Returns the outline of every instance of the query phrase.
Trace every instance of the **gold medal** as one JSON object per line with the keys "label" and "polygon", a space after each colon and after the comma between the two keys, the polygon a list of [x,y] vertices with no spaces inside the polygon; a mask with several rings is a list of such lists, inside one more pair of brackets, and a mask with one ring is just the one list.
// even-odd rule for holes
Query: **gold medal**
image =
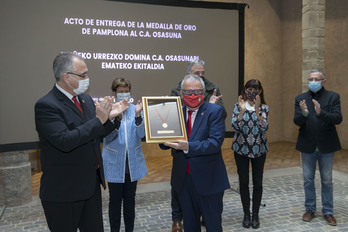
{"label": "gold medal", "polygon": [[[163,128],[167,128],[168,126],[169,125],[165,122],[167,121],[170,110],[170,105],[168,108],[167,114],[165,119],[163,119],[160,113],[157,108],[156,106],[155,108],[156,110],[158,115],[160,118],[163,124],[162,125]],[[163,107],[161,107],[165,109],[166,105],[165,107],[165,103],[163,103]]]}

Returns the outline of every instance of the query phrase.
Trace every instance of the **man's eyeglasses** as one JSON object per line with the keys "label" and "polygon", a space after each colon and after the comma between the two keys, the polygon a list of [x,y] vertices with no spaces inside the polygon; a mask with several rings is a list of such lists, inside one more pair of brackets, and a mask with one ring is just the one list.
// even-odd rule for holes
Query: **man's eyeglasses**
{"label": "man's eyeglasses", "polygon": [[82,78],[84,78],[88,76],[88,73],[81,74],[77,74],[72,72],[67,72],[67,74],[70,74],[78,76]]}
{"label": "man's eyeglasses", "polygon": [[323,78],[308,78],[308,81],[311,82],[315,81],[316,82],[323,80]]}
{"label": "man's eyeglasses", "polygon": [[195,90],[182,89],[182,93],[185,95],[193,95],[191,94],[199,95],[203,94],[204,89],[193,89]]}

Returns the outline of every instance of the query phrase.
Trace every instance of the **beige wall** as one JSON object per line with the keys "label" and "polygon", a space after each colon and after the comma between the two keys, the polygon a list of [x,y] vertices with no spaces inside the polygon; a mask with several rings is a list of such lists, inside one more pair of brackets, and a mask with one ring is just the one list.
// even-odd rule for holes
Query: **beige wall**
{"label": "beige wall", "polygon": [[348,79],[347,75],[348,65],[348,0],[326,0],[326,12],[325,35],[325,63],[327,79],[326,88],[339,93],[341,98],[341,105],[343,120],[341,124],[337,127],[341,143],[344,149],[348,149],[348,110],[347,106],[348,98]]}
{"label": "beige wall", "polygon": [[282,50],[283,48],[282,65],[282,87],[283,91],[281,97],[283,103],[282,112],[282,133],[279,138],[285,141],[289,141],[293,142],[297,140],[298,128],[293,122],[294,109],[295,97],[302,92],[302,17],[302,0],[296,0],[294,1],[283,1],[282,13],[283,33],[283,43]]}
{"label": "beige wall", "polygon": [[[226,2],[245,3],[250,4],[250,8],[245,8],[245,80],[253,78],[258,78],[261,82],[265,91],[266,101],[270,108],[270,128],[267,134],[270,142],[281,141],[296,141],[298,129],[293,123],[294,105],[294,100],[295,96],[301,93],[302,69],[302,0],[230,0]],[[327,74],[327,78],[326,89],[338,92],[341,96],[341,102],[343,118],[343,122],[337,127],[343,148],[348,149],[348,131],[343,129],[348,127],[348,110],[344,106],[348,99],[348,78],[344,76],[345,72],[344,67],[348,65],[348,13],[348,1],[344,0],[327,0],[326,5],[325,44],[326,48],[325,59],[325,70]]]}

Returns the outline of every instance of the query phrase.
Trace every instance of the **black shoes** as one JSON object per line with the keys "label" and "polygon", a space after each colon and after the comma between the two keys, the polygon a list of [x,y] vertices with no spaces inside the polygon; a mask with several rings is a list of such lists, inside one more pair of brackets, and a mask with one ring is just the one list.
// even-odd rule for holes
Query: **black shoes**
{"label": "black shoes", "polygon": [[244,214],[244,216],[242,226],[245,228],[250,228],[251,222],[250,213],[246,214]]}
{"label": "black shoes", "polygon": [[253,214],[252,216],[251,227],[254,229],[256,229],[260,227],[259,217],[258,214]]}

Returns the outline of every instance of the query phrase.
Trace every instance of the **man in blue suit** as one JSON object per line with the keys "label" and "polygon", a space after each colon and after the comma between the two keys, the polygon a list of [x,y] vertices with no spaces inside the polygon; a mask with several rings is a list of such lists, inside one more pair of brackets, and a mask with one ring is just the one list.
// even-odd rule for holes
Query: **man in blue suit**
{"label": "man in blue suit", "polygon": [[223,200],[224,190],[230,187],[224,162],[222,157],[221,148],[224,138],[225,130],[224,111],[222,107],[216,104],[212,104],[204,101],[203,97],[205,90],[205,86],[203,80],[198,76],[190,74],[185,76],[181,84],[181,93],[183,97],[184,107],[184,116],[187,126],[188,141],[166,142],[162,148],[171,148],[175,149],[173,156],[173,164],[171,180],[172,188],[179,194],[179,198],[183,213],[183,218],[185,231],[191,232],[201,231],[200,215],[202,215],[205,221],[207,231],[222,232],[222,220],[221,216],[223,209]]}

